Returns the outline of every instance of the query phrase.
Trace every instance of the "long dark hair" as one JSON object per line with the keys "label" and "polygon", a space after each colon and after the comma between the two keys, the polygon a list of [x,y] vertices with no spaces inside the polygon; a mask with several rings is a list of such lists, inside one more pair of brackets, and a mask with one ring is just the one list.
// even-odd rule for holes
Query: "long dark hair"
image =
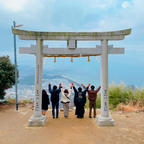
{"label": "long dark hair", "polygon": [[49,105],[50,104],[49,99],[49,97],[45,89],[43,89],[42,92],[42,105],[48,104]]}
{"label": "long dark hair", "polygon": [[45,91],[43,88],[42,93],[42,95],[47,95],[46,89]]}

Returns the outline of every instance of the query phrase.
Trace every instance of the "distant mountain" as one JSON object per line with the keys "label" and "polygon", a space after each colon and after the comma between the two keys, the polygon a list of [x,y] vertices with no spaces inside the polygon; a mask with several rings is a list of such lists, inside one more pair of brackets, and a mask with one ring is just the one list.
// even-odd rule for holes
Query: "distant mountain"
{"label": "distant mountain", "polygon": [[[18,84],[18,99],[20,100],[34,98],[35,91],[34,90],[34,75],[26,75],[21,78],[19,83]],[[72,82],[74,83],[76,87],[79,87],[80,85],[77,81],[73,80],[72,79],[67,77],[63,75],[61,75],[55,74],[57,75],[51,74],[46,74],[43,76],[42,83],[42,89],[45,89],[48,93],[48,84],[50,83],[53,85],[51,86],[56,85],[58,86],[60,82],[61,83],[62,83],[64,90],[65,88],[69,89]],[[6,97],[16,98],[15,97],[15,89],[14,87],[8,90],[7,91]],[[71,106],[73,106],[73,101],[74,93],[72,93],[71,100]],[[48,94],[50,95],[49,92]]]}

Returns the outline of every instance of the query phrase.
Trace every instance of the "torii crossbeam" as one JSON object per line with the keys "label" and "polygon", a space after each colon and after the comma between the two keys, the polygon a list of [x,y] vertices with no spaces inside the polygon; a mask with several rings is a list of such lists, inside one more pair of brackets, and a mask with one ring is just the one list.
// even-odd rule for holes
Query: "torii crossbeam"
{"label": "torii crossbeam", "polygon": [[[42,116],[41,110],[42,88],[42,73],[43,57],[72,57],[101,56],[101,89],[102,87],[101,94],[101,113],[97,118],[98,125],[102,126],[107,125],[113,125],[114,121],[111,116],[109,112],[108,88],[108,54],[124,54],[124,48],[113,48],[113,45],[108,45],[108,41],[111,40],[122,40],[126,37],[125,36],[130,34],[131,33],[131,29],[127,29],[118,31],[106,32],[45,32],[29,31],[17,29],[12,28],[12,32],[17,35],[18,35],[21,40],[36,40],[36,45],[32,45],[28,48],[20,48],[19,51],[22,54],[34,54],[36,57],[36,63],[35,84],[35,88],[34,109],[34,113],[30,119],[29,118],[28,125],[31,126],[40,126],[44,125],[46,120],[45,116]],[[50,48],[46,45],[42,45],[44,40],[58,40],[67,41],[67,48]],[[97,40],[101,41],[101,45],[100,46],[96,46],[96,48],[77,48],[77,41],[99,41]]]}

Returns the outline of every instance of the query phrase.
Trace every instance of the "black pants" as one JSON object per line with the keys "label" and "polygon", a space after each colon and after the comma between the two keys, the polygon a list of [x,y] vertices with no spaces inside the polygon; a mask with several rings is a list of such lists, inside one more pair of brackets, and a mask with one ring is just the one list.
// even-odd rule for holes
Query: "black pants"
{"label": "black pants", "polygon": [[56,118],[58,118],[59,112],[59,102],[57,103],[52,103],[52,114],[54,119],[55,117],[55,107],[56,109]]}
{"label": "black pants", "polygon": [[76,114],[78,118],[83,118],[84,116],[85,108],[84,110],[84,105],[79,104],[79,105],[76,106],[76,110],[75,114]]}

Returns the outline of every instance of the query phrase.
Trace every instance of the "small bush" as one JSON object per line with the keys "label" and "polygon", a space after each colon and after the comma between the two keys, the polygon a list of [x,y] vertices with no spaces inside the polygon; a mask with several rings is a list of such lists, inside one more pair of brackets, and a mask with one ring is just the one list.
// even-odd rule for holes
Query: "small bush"
{"label": "small bush", "polygon": [[115,108],[120,104],[126,104],[124,105],[130,104],[134,106],[137,105],[141,107],[143,107],[144,105],[144,89],[135,88],[134,90],[130,87],[127,86],[123,83],[119,84],[121,85],[112,84],[109,88],[109,100],[110,106],[111,104],[113,108]]}
{"label": "small bush", "polygon": [[8,98],[6,101],[7,104],[15,104],[16,102],[17,101],[13,98]]}
{"label": "small bush", "polygon": [[96,106],[97,108],[101,108],[101,97],[100,93],[98,93],[96,102]]}
{"label": "small bush", "polygon": [[24,104],[32,102],[32,98],[28,99],[26,99],[21,101],[21,103],[25,103]]}
{"label": "small bush", "polygon": [[[97,97],[96,106],[98,108],[102,107],[101,106],[101,101],[100,92]],[[85,106],[85,108],[89,108],[89,102],[88,97],[87,95],[87,100]]]}
{"label": "small bush", "polygon": [[89,108],[89,103],[88,96],[86,96],[86,101],[85,108]]}
{"label": "small bush", "polygon": [[0,99],[4,99],[5,94],[5,90],[12,87],[15,83],[15,68],[13,64],[11,62],[9,58],[9,56],[4,57],[4,56],[1,57],[0,55]]}
{"label": "small bush", "polygon": [[[109,108],[112,109],[116,109],[119,104],[123,104],[126,105],[130,104],[134,106],[143,107],[144,107],[144,88],[140,89],[140,88],[131,89],[133,88],[127,86],[123,83],[119,84],[121,85],[117,85],[113,83],[109,86],[108,92],[109,90]],[[101,97],[99,92],[97,99],[97,108],[100,108],[101,106]],[[88,108],[89,106],[89,102],[87,97],[87,102],[85,107]]]}

